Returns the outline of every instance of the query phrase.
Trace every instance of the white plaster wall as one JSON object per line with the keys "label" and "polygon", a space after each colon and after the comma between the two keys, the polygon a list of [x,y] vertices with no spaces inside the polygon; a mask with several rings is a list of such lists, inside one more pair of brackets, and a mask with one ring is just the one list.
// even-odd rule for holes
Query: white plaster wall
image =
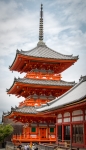
{"label": "white plaster wall", "polygon": [[70,118],[64,118],[64,122],[70,122]]}
{"label": "white plaster wall", "polygon": [[83,120],[83,116],[75,116],[77,117],[72,117],[72,121],[82,121]]}
{"label": "white plaster wall", "polygon": [[82,110],[76,110],[72,112],[72,116],[77,115],[83,114]]}

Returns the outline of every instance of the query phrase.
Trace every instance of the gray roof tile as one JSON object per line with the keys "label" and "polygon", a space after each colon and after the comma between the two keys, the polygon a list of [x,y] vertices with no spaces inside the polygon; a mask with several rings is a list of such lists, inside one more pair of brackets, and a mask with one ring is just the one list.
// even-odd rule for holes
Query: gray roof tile
{"label": "gray roof tile", "polygon": [[45,58],[58,59],[62,59],[69,60],[74,59],[78,59],[78,56],[66,55],[64,55],[53,50],[49,48],[45,45],[37,45],[34,49],[26,51],[22,51],[21,49],[21,51],[17,50],[17,53],[27,56],[37,57],[41,58]]}
{"label": "gray roof tile", "polygon": [[47,80],[43,79],[45,80],[41,79],[43,80],[38,79],[34,79],[24,78],[20,78],[16,79],[16,77],[14,81],[17,82],[19,82],[29,84],[43,85],[48,86],[46,85],[51,86],[51,85],[54,86],[72,86],[76,83],[74,82],[68,82],[61,80]]}
{"label": "gray roof tile", "polygon": [[22,106],[24,107],[14,108],[13,110],[14,112],[25,113],[32,114],[36,114],[37,112],[35,107],[33,106]]}

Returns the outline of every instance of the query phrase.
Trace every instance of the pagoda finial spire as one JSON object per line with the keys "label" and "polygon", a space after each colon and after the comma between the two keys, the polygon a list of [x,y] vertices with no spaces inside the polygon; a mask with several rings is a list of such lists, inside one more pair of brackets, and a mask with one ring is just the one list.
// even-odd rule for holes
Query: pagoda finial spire
{"label": "pagoda finial spire", "polygon": [[43,4],[41,4],[40,19],[39,30],[39,41],[41,41],[42,43],[43,39]]}

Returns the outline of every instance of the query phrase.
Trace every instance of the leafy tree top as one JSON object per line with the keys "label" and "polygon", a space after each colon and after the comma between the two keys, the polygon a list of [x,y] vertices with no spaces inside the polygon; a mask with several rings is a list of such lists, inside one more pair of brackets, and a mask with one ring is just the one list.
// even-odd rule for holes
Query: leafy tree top
{"label": "leafy tree top", "polygon": [[0,142],[4,141],[5,138],[10,135],[13,131],[13,127],[9,124],[6,125],[0,124]]}

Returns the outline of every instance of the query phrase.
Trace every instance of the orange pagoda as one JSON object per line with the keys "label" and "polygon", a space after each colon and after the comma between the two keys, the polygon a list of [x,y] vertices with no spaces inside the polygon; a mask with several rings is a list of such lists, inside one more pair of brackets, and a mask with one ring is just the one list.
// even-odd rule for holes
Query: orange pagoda
{"label": "orange pagoda", "polygon": [[24,101],[21,102],[18,107],[13,108],[12,106],[11,111],[7,116],[10,120],[11,119],[16,122],[20,122],[24,124],[22,133],[19,135],[13,135],[12,140],[14,143],[19,142],[28,142],[33,143],[31,142],[36,142],[40,143],[45,142],[53,143],[56,142],[56,127],[55,129],[56,118],[55,114],[52,113],[51,115],[45,115],[41,112],[37,112],[37,108],[41,107],[41,105],[50,104],[46,102],[49,102],[65,93],[67,91],[75,85],[75,82],[67,82],[62,80],[61,73],[72,65],[78,60],[78,56],[68,55],[64,55],[53,50],[46,46],[46,45],[43,41],[43,5],[41,4],[40,18],[39,29],[39,42],[38,42],[36,47],[31,50],[25,51],[21,50],[21,51],[17,50],[15,58],[11,66],[9,67],[10,71],[17,71],[21,73],[26,73],[25,77],[23,78],[14,78],[14,81],[11,87],[7,90],[7,94],[13,94],[17,96],[18,98],[20,97],[24,97]]}

